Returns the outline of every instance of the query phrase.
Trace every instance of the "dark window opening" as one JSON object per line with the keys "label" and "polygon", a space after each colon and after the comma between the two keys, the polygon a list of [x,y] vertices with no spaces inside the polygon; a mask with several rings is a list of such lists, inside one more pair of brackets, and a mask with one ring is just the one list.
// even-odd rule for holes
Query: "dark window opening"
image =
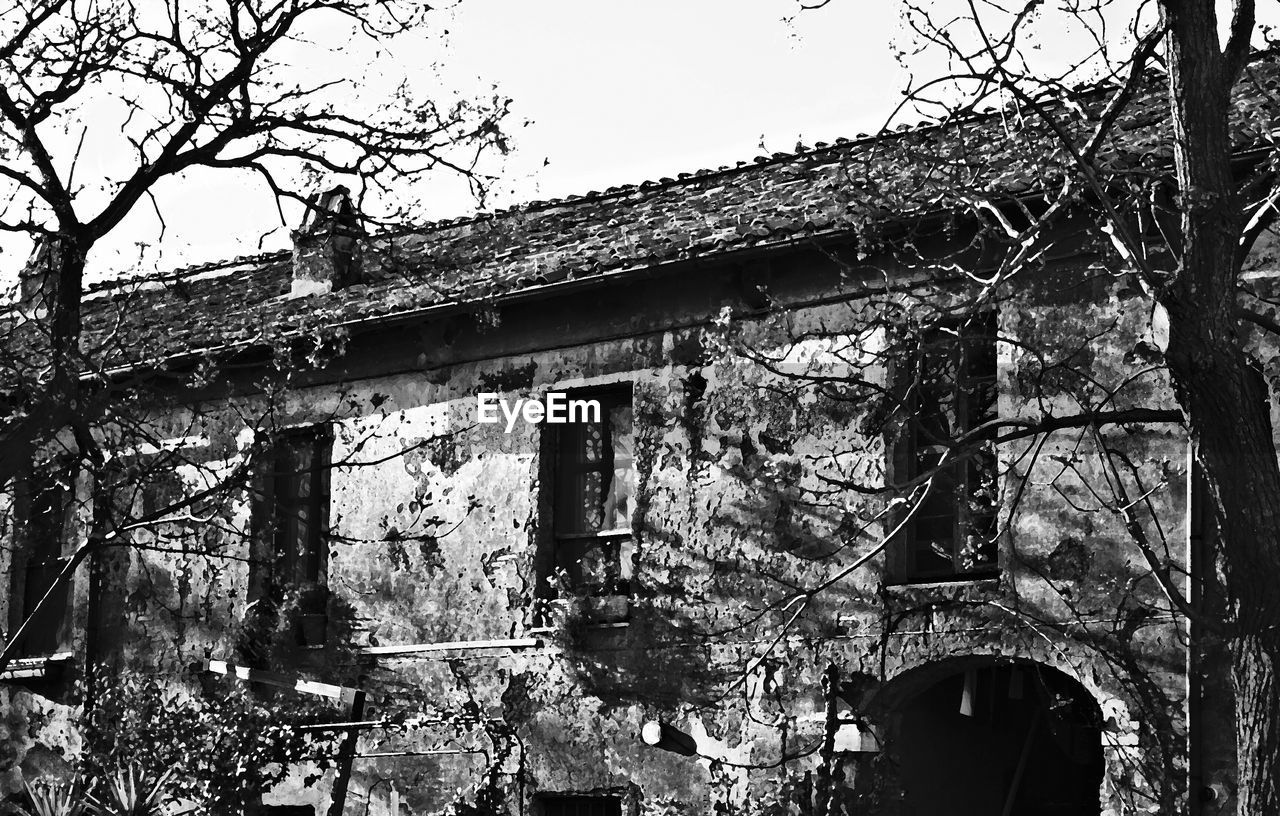
{"label": "dark window opening", "polygon": [[622,810],[621,796],[612,795],[590,795],[542,794],[537,800],[541,816],[621,816]]}
{"label": "dark window opening", "polygon": [[[129,631],[128,614],[131,558],[130,547],[112,546],[95,549],[88,559],[84,648],[86,661],[105,677],[121,669]],[[126,520],[144,515],[158,515],[182,495],[183,484],[175,468],[165,456],[131,452],[113,457],[93,474],[91,495],[99,510],[107,513],[111,519]],[[171,488],[168,500],[162,503],[146,498],[162,475]]]}
{"label": "dark window opening", "polygon": [[[18,487],[16,498],[19,546],[14,555],[10,612],[10,630],[14,632],[26,621],[26,629],[16,645],[18,657],[40,657],[58,652],[66,644],[70,597],[70,580],[58,584],[58,577],[69,560],[63,553],[65,532],[74,494],[73,468],[55,464],[40,473],[32,472]],[[41,601],[52,588],[54,592],[42,606]]]}
{"label": "dark window opening", "polygon": [[898,776],[904,813],[985,816],[989,814],[1020,814],[1054,816],[1098,816],[1104,771],[1101,712],[1096,702],[1076,680],[1047,667],[1027,663],[1012,665],[978,665],[941,678],[896,709],[894,730],[886,747]]}
{"label": "dark window opening", "polygon": [[932,487],[906,525],[894,547],[894,571],[899,581],[973,579],[996,574],[997,464],[995,445],[988,439],[962,449],[957,443],[997,416],[996,328],[993,314],[987,313],[960,325],[938,329],[922,338],[908,374],[911,378],[906,402],[909,413],[900,441],[898,461],[905,482],[932,476]]}
{"label": "dark window opening", "polygon": [[[634,437],[631,388],[570,393],[569,400],[595,401],[600,410],[570,411],[573,423],[544,426],[549,433],[542,450],[550,467],[544,467],[544,481],[552,487],[545,507],[552,514],[549,534],[544,531],[539,557],[539,595],[547,600],[556,596],[555,582],[572,593],[594,598],[630,597],[634,552],[631,519],[635,504]],[[626,612],[601,601],[596,619],[625,617]]]}
{"label": "dark window opening", "polygon": [[328,599],[326,585],[327,525],[329,504],[328,477],[332,439],[326,429],[309,428],[284,434],[272,446],[263,460],[259,473],[255,514],[258,552],[254,560],[250,600],[278,609],[285,603],[291,603],[297,646],[323,646],[326,640]]}

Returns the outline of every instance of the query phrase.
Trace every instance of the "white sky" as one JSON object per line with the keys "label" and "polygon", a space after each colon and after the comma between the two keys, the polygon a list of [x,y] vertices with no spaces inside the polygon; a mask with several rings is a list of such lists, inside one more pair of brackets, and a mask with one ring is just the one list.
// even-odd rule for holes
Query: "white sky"
{"label": "white sky", "polygon": [[[450,32],[443,50],[439,38],[398,43],[394,59],[410,78],[468,91],[496,88],[514,101],[508,124],[514,149],[504,162],[488,206],[502,207],[747,160],[764,152],[791,151],[800,139],[809,144],[879,129],[907,80],[891,54],[890,43],[899,25],[895,0],[844,0],[786,22],[797,10],[792,0],[468,0],[434,18]],[[260,251],[259,236],[275,225],[260,247],[273,250],[289,244],[271,198],[250,177],[203,172],[163,190],[159,200],[167,222],[163,240],[139,258],[139,245],[156,243],[159,225],[149,206],[138,209],[90,258],[97,277],[112,270],[170,268]],[[477,204],[459,185],[444,176],[421,184],[424,221],[474,213]],[[440,65],[440,79],[433,76],[432,63]]]}
{"label": "white sky", "polygon": [[[502,207],[729,164],[762,154],[880,129],[910,80],[892,52],[906,42],[899,0],[836,0],[821,10],[798,14],[794,0],[466,0],[433,14],[433,33],[396,42],[386,53],[297,51],[302,68],[360,78],[350,114],[378,101],[402,77],[420,94],[438,87],[469,93],[498,91],[514,100],[507,126],[514,150],[501,164],[489,207]],[[202,170],[156,191],[165,231],[149,205],[140,206],[90,257],[90,278],[119,273],[138,274],[285,247],[301,212],[287,210],[284,228],[266,188],[251,175]],[[415,220],[428,221],[473,213],[477,205],[462,185],[445,172],[416,184],[413,194],[424,202]],[[1061,65],[1069,38],[1049,22],[1039,36],[1040,58]],[[0,244],[0,276],[13,278],[27,255],[22,248]],[[100,116],[94,123],[104,138],[89,141],[106,145],[115,124]],[[920,76],[936,75],[940,69],[913,57],[912,66]],[[963,0],[924,0],[941,15]],[[108,155],[84,161],[85,169],[108,168],[114,160]],[[1142,0],[1117,0],[1115,8],[1126,9]]]}
{"label": "white sky", "polygon": [[889,42],[896,28],[897,4],[891,0],[843,1],[785,22],[795,12],[794,0],[649,0],[631,3],[590,0],[470,0],[462,4],[453,26],[452,68],[490,75],[534,123],[516,135],[519,152],[509,165],[518,198],[564,195],[752,158],[761,152],[761,141],[771,151],[791,151],[802,136],[808,143],[878,129],[904,81],[890,53]]}

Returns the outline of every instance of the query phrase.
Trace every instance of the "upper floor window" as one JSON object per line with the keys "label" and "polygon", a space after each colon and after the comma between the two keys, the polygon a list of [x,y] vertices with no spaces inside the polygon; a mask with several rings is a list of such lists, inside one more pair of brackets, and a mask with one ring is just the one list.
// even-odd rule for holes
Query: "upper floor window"
{"label": "upper floor window", "polygon": [[994,442],[974,436],[974,431],[997,416],[996,333],[994,314],[983,313],[951,326],[944,326],[922,337],[907,373],[907,416],[896,457],[901,482],[932,478],[932,485],[891,549],[891,570],[898,581],[952,580],[985,577],[996,573],[997,461]]}
{"label": "upper floor window", "polygon": [[255,512],[257,550],[250,579],[252,600],[267,598],[276,606],[287,601],[292,603],[298,646],[323,646],[327,621],[326,561],[331,437],[325,428],[306,428],[285,433],[275,441],[264,458],[259,472]]}
{"label": "upper floor window", "polygon": [[585,411],[587,421],[559,426],[557,451],[555,529],[558,539],[584,535],[598,536],[618,532],[630,533],[630,516],[633,502],[634,476],[632,457],[633,429],[631,391],[627,389],[584,396],[599,406],[599,412]]}
{"label": "upper floor window", "polygon": [[572,397],[589,401],[590,408],[569,424],[544,426],[551,436],[543,446],[551,467],[544,467],[544,478],[550,486],[551,535],[545,535],[540,554],[539,587],[542,597],[552,597],[551,576],[560,576],[570,590],[591,596],[629,595],[632,569],[631,517],[635,499],[634,442],[632,396],[630,385],[625,387],[578,392]]}
{"label": "upper floor window", "polygon": [[[57,582],[68,559],[63,555],[67,517],[73,506],[74,488],[73,469],[54,462],[38,472],[32,471],[16,490],[17,540],[19,545],[14,551],[10,601],[10,631],[15,632],[26,621],[26,628],[17,645],[17,655],[24,657],[44,656],[60,651],[68,639],[67,627],[70,598],[70,581]],[[42,601],[52,588],[53,592],[42,606]]]}

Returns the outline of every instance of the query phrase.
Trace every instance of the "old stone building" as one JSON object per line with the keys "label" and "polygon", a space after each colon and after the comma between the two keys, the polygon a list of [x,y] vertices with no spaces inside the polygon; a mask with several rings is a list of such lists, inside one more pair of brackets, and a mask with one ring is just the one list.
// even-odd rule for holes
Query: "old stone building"
{"label": "old stone building", "polygon": [[[1090,224],[1065,220],[1035,266],[1006,281],[987,277],[1006,250],[980,236],[981,221],[917,203],[954,182],[939,155],[959,150],[970,184],[1025,201],[1052,160],[1003,138],[995,120],[836,144],[457,221],[366,235],[344,188],[320,195],[292,250],[100,286],[86,300],[88,338],[117,338],[103,376],[173,381],[155,407],[133,406],[157,445],[120,452],[121,462],[178,454],[123,503],[141,522],[27,632],[24,655],[4,673],[5,783],[58,766],[78,751],[76,679],[92,664],[148,671],[198,695],[238,683],[331,706],[330,730],[343,735],[336,768],[298,767],[263,799],[263,812],[371,814],[510,812],[543,816],[682,813],[1121,814],[1229,807],[1231,743],[1210,725],[1231,709],[1190,644],[1181,605],[1205,602],[1188,574],[1213,535],[1195,502],[1188,448],[1163,371],[1148,362],[1160,341],[1144,296],[1112,269]],[[15,628],[63,564],[84,521],[58,491],[84,491],[85,479],[69,476],[57,490],[32,483],[9,498],[8,621]],[[1124,131],[1143,151],[1160,136],[1154,95]],[[227,488],[203,511],[148,514],[221,479]],[[1163,539],[1135,542],[1115,507],[1140,503]],[[1069,420],[1085,410],[1118,412],[1103,424]],[[1266,286],[1271,251],[1261,248],[1253,277]],[[509,420],[518,399],[544,401]],[[285,650],[258,629],[287,631]]]}

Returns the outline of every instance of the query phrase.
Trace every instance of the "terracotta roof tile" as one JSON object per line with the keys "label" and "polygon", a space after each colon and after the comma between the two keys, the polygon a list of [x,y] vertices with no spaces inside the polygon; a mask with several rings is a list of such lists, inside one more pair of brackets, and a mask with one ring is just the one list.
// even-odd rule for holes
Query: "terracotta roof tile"
{"label": "terracotta roof tile", "polygon": [[[389,232],[370,239],[364,253],[367,283],[338,291],[290,299],[291,253],[279,252],[208,264],[152,278],[110,282],[93,288],[86,309],[86,338],[100,336],[121,322],[128,329],[133,359],[260,342],[306,327],[357,323],[452,302],[485,300],[560,281],[610,275],[618,271],[716,255],[806,236],[851,232],[874,221],[901,217],[903,213],[949,206],[959,191],[997,196],[1027,193],[1051,183],[1068,159],[1039,124],[1032,122],[1016,129],[999,113],[962,121],[822,144],[795,154],[776,153],[735,167],[704,170],[491,213]],[[1128,109],[1099,160],[1114,168],[1168,163],[1170,138],[1160,82],[1153,82]],[[1250,146],[1266,139],[1276,114],[1264,89],[1280,82],[1278,59],[1257,60],[1237,90],[1237,143]],[[1083,103],[1097,105],[1103,97],[1097,90]]]}

